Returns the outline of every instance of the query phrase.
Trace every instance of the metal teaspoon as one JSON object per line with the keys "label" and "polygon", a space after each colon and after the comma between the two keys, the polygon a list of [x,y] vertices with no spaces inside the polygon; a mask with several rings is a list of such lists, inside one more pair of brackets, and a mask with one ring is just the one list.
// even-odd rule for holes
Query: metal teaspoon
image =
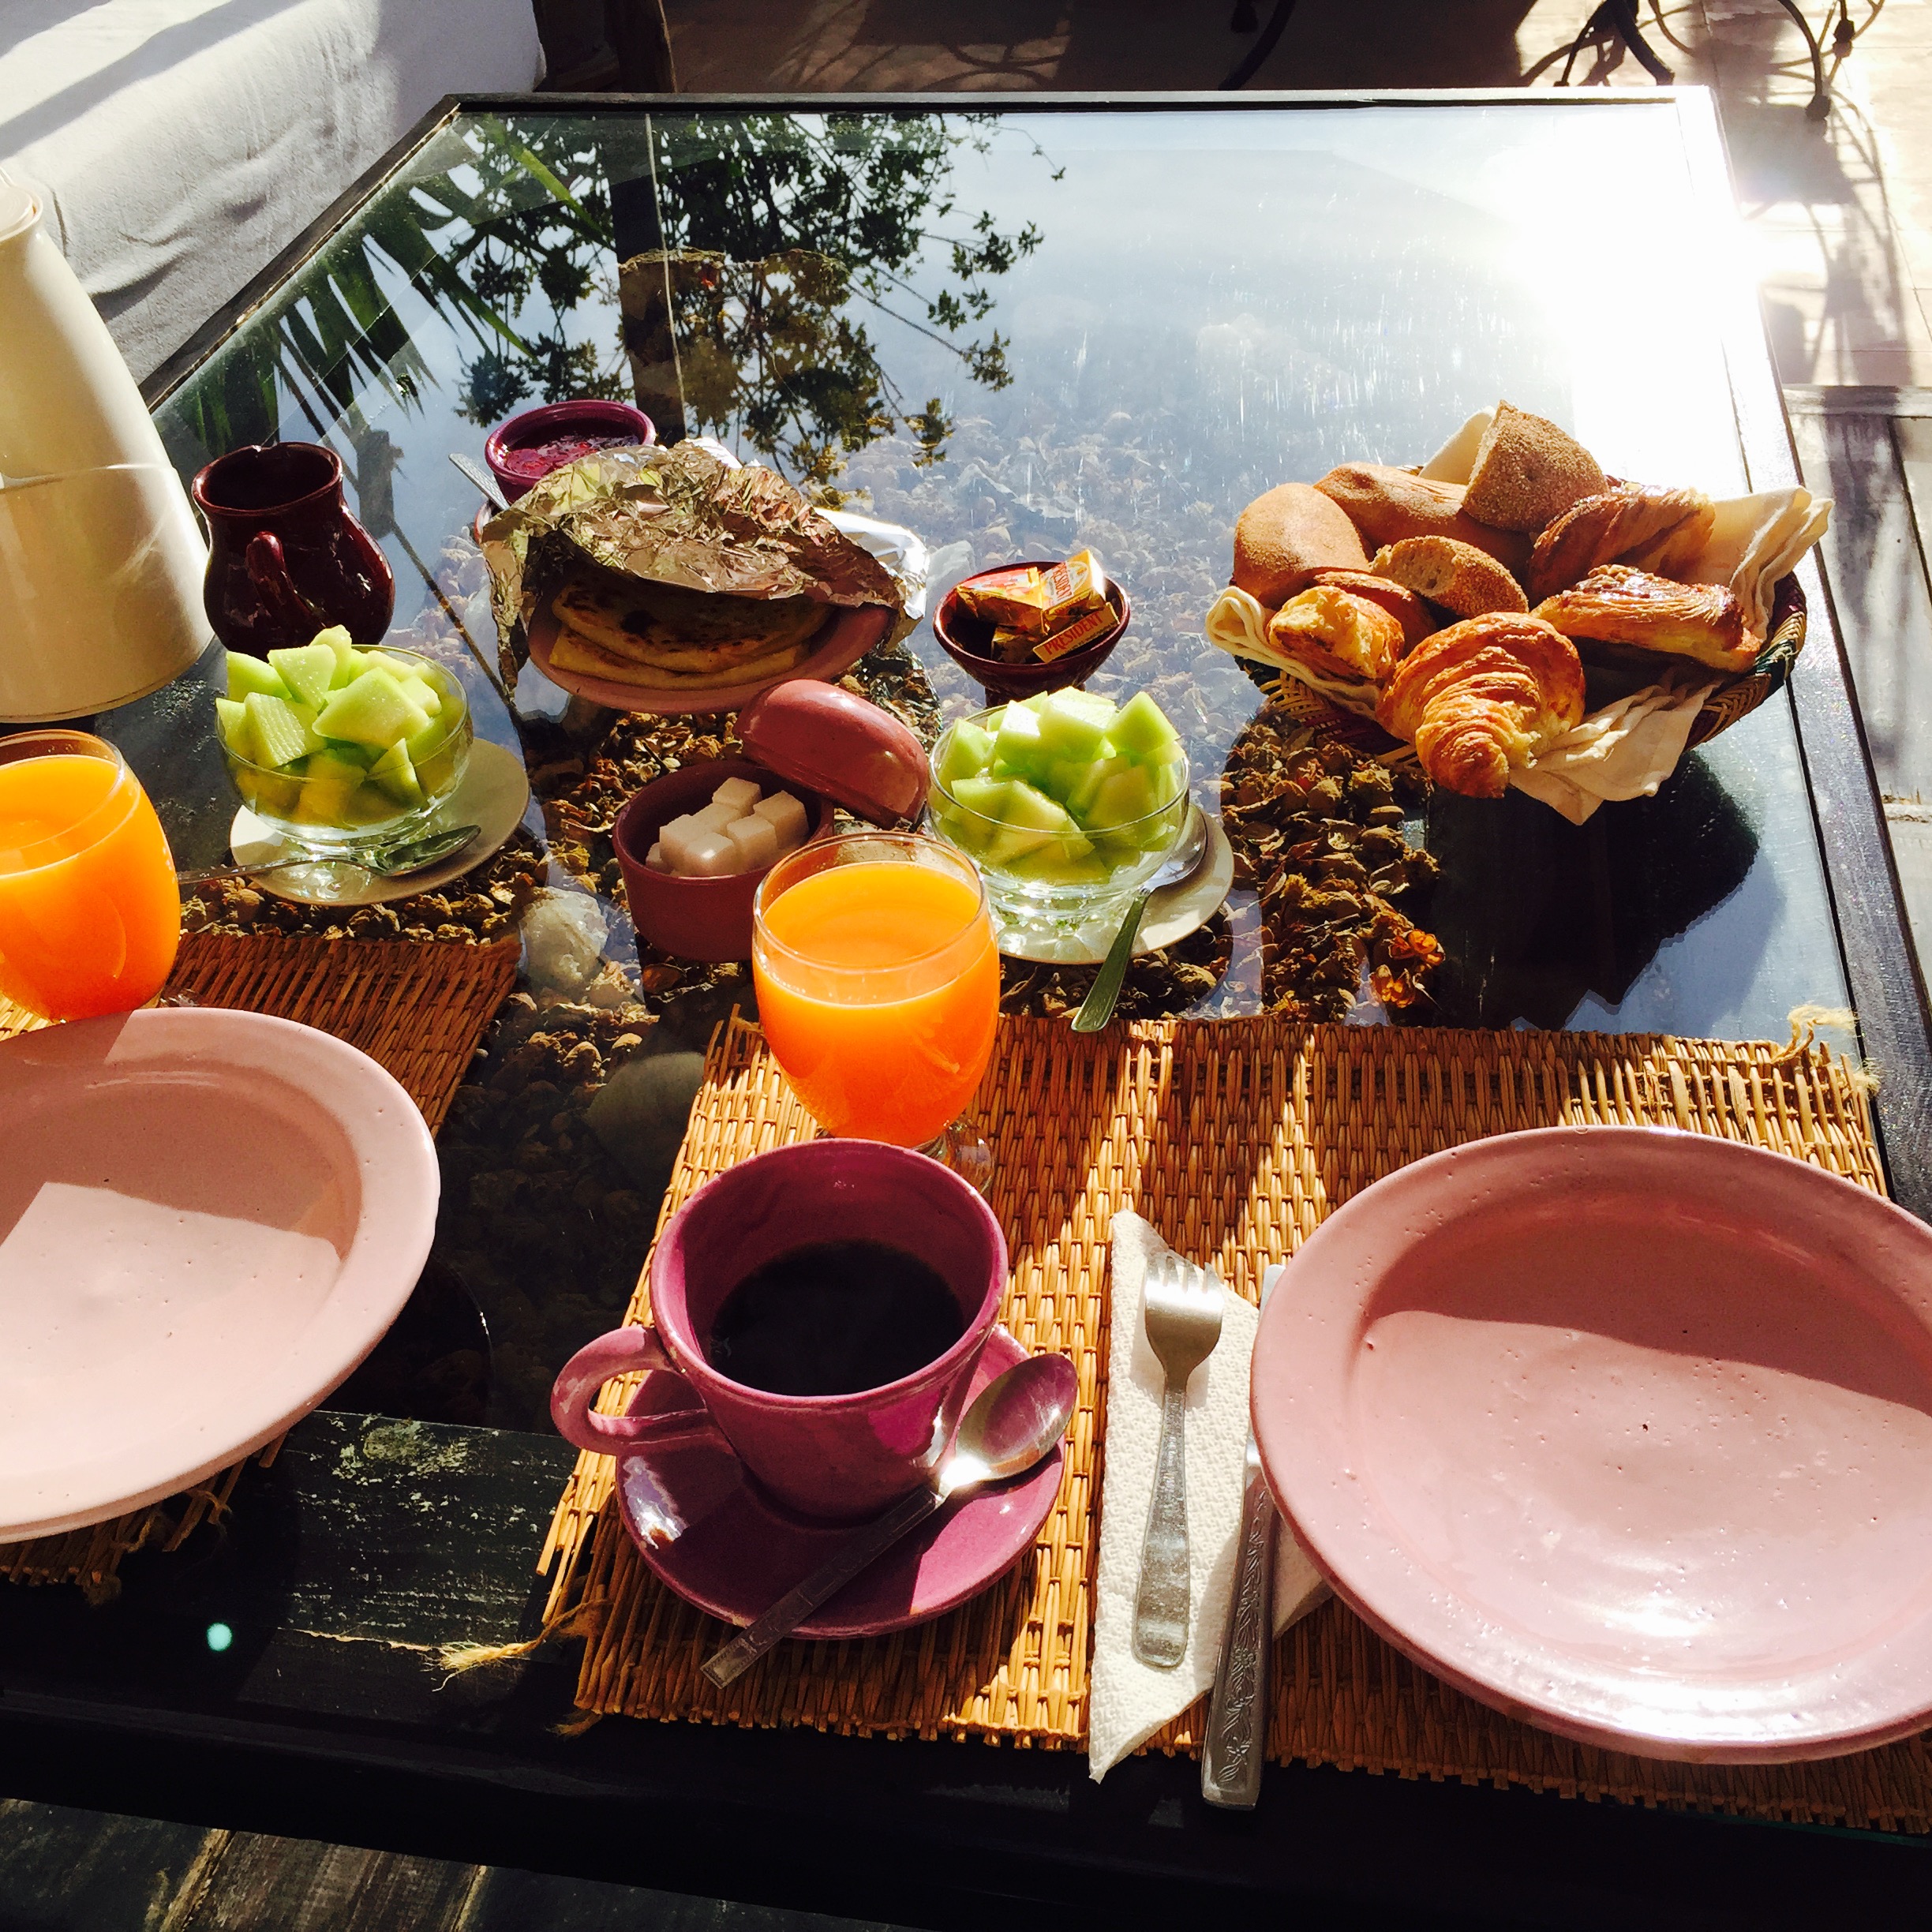
{"label": "metal teaspoon", "polygon": [[1032,1355],[994,1380],[972,1404],[959,1425],[953,1449],[927,1487],[916,1490],[854,1534],[837,1552],[702,1664],[703,1674],[721,1687],[728,1685],[904,1535],[949,1500],[987,1484],[1023,1474],[1050,1454],[1065,1433],[1077,1401],[1078,1380],[1074,1365],[1062,1355]]}
{"label": "metal teaspoon", "polygon": [[1114,942],[1087,995],[1072,1023],[1073,1031],[1087,1032],[1103,1031],[1110,1017],[1131,958],[1142,916],[1152,893],[1189,877],[1198,867],[1208,844],[1207,820],[1198,807],[1192,807],[1180,837],[1164,862],[1137,891]]}
{"label": "metal teaspoon", "polygon": [[461,851],[477,837],[480,827],[461,825],[418,837],[375,843],[339,854],[310,853],[245,866],[237,865],[179,873],[178,883],[184,886],[233,878],[243,878],[280,869],[334,863],[349,863],[376,877],[395,877],[424,869]]}

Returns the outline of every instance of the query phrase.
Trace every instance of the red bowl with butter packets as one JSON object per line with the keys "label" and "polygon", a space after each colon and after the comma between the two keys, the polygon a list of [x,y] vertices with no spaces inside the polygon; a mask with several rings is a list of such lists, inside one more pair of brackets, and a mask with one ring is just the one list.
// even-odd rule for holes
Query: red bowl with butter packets
{"label": "red bowl with butter packets", "polygon": [[739,713],[736,728],[745,758],[695,760],[645,784],[623,807],[612,836],[638,938],[676,957],[709,962],[748,959],[752,948],[753,900],[776,858],[753,869],[692,878],[650,868],[647,857],[667,824],[703,809],[728,779],[745,779],[766,793],[787,792],[805,807],[809,841],[830,831],[837,806],[882,827],[917,821],[925,806],[930,761],[915,734],[893,715],[841,687],[802,679],[773,687]]}
{"label": "red bowl with butter packets", "polygon": [[652,419],[630,404],[603,399],[582,398],[535,407],[510,417],[491,432],[484,446],[485,461],[507,503],[515,501],[552,470],[601,447],[636,446],[655,442]]}
{"label": "red bowl with butter packets", "polygon": [[984,688],[990,702],[1020,698],[1082,683],[1102,665],[1119,642],[1131,620],[1131,602],[1122,586],[1109,576],[1106,597],[1117,620],[1096,638],[1050,661],[1010,663],[990,654],[994,625],[966,609],[959,593],[962,588],[1015,571],[1054,569],[1056,561],[1035,560],[1002,565],[968,576],[949,590],[933,611],[933,634],[949,657]]}

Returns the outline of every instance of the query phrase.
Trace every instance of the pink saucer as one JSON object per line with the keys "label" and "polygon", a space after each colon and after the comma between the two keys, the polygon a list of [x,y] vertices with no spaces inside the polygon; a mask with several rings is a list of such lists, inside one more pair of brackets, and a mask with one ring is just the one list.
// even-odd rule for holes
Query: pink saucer
{"label": "pink saucer", "polygon": [[[617,1492],[623,1519],[649,1567],[669,1589],[714,1616],[744,1626],[814,1569],[850,1533],[850,1526],[816,1525],[774,1503],[754,1484],[721,1436],[707,1434],[621,1450],[616,1456]],[[1058,1446],[1030,1475],[974,1495],[913,1532],[799,1628],[801,1637],[843,1639],[882,1634],[930,1619],[977,1594],[1032,1550],[1058,1494],[1065,1450]],[[989,1335],[968,1387],[968,1404],[998,1374],[1025,1358],[1026,1350],[998,1327]],[[631,1406],[632,1413],[669,1412],[694,1406],[688,1387],[670,1376],[647,1376]]]}
{"label": "pink saucer", "polygon": [[530,657],[547,677],[565,690],[617,711],[648,715],[690,715],[715,713],[740,709],[763,691],[793,679],[837,680],[889,635],[893,613],[881,605],[842,608],[818,647],[791,671],[727,687],[689,691],[656,691],[552,668],[549,651],[559,626],[546,605],[530,623],[528,641]]}
{"label": "pink saucer", "polygon": [[1470,1696],[1571,1739],[1650,1757],[1750,1764],[1820,1758],[1899,1739],[1932,1724],[1932,1230],[1878,1196],[1795,1160],[1705,1136],[1656,1129],[1556,1129],[1485,1139],[1407,1166],[1342,1206],[1299,1251],[1262,1316],[1252,1363],[1252,1424],[1271,1491],[1306,1548],[1345,1600],[1395,1646]]}

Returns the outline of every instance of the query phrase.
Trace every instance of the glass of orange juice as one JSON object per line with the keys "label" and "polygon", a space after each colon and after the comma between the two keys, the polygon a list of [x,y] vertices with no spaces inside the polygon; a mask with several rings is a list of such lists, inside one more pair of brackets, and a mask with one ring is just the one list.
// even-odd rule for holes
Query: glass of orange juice
{"label": "glass of orange juice", "polygon": [[181,929],[178,887],[167,842],[148,797],[115,747],[80,731],[44,728],[0,738],[0,994],[47,1020],[66,1020],[133,1010],[158,994],[174,962]]}
{"label": "glass of orange juice", "polygon": [[915,1148],[941,1159],[983,1189],[991,1174],[990,1149],[960,1116],[986,1071],[997,1029],[1000,973],[989,908],[976,867],[951,848],[921,835],[863,831],[814,841],[782,858],[762,882],[754,907],[753,968],[761,1020],[771,1050],[804,1104],[828,1133]]}

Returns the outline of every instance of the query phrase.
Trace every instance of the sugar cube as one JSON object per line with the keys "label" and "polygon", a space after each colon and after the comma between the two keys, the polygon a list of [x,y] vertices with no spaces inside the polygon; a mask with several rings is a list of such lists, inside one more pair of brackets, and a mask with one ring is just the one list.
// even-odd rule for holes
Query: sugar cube
{"label": "sugar cube", "polygon": [[726,836],[732,841],[739,856],[739,871],[759,870],[775,862],[780,855],[781,847],[777,830],[769,820],[753,814],[740,818],[726,829]]}
{"label": "sugar cube", "polygon": [[762,799],[754,809],[754,814],[770,822],[777,833],[779,852],[787,852],[803,843],[808,832],[807,816],[802,802],[787,792],[776,792]]}
{"label": "sugar cube", "polygon": [[760,788],[745,778],[735,777],[724,781],[713,794],[712,803],[731,806],[735,817],[750,813],[760,800]]}
{"label": "sugar cube", "polygon": [[687,876],[706,877],[726,875],[740,870],[737,848],[726,832],[715,829],[706,829],[691,840],[686,848]]}
{"label": "sugar cube", "polygon": [[691,815],[698,825],[722,831],[733,821],[742,814],[739,809],[727,803],[713,802]]}
{"label": "sugar cube", "polygon": [[718,876],[739,869],[736,848],[728,837],[716,827],[702,823],[695,814],[661,828],[659,845],[675,873],[685,877]]}
{"label": "sugar cube", "polygon": [[664,855],[662,844],[661,841],[652,844],[646,856],[646,867],[655,872],[669,874],[672,869],[669,861]]}

